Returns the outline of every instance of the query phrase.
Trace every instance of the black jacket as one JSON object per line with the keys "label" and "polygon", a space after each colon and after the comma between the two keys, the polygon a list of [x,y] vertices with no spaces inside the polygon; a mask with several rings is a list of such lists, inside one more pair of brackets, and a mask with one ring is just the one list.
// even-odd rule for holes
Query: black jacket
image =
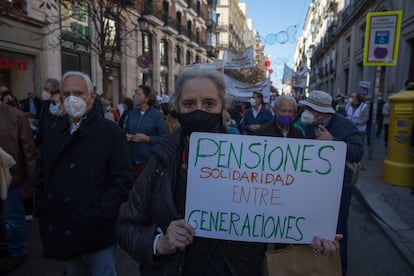
{"label": "black jacket", "polygon": [[185,147],[185,140],[181,138],[180,129],[159,144],[153,147],[153,154],[140,178],[135,183],[131,191],[128,201],[122,205],[117,230],[117,238],[121,246],[135,259],[140,263],[141,275],[247,275],[261,275],[262,263],[267,244],[258,243],[227,241],[195,237],[193,243],[186,250],[172,255],[157,257],[153,256],[153,242],[158,226],[165,233],[170,222],[184,217],[185,191],[187,174],[181,167],[181,153]]}
{"label": "black jacket", "polygon": [[[34,97],[33,100],[34,104],[37,114],[35,117],[38,118],[41,112],[42,108],[44,102],[39,98],[38,97]],[[20,101],[21,108],[23,112],[29,113],[30,111],[30,99],[29,97]]]}
{"label": "black jacket", "polygon": [[62,260],[103,249],[115,244],[115,229],[121,203],[126,200],[130,189],[133,183],[133,173],[129,160],[129,154],[126,139],[120,128],[115,124],[107,120],[99,113],[97,109],[93,108],[81,123],[80,128],[71,135],[69,120],[64,119],[51,127],[43,138],[41,162],[41,175],[36,195],[36,210],[39,216],[39,222],[40,232],[44,248],[44,256],[55,259]]}

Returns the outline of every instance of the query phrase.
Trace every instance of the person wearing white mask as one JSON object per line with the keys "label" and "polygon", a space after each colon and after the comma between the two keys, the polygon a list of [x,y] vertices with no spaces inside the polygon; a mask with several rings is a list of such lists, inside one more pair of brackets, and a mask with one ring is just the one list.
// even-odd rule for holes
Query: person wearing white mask
{"label": "person wearing white mask", "polygon": [[54,127],[49,129],[44,138],[40,162],[39,184],[36,190],[35,213],[39,218],[39,226],[43,247],[43,256],[49,258],[64,262],[66,275],[70,276],[81,275],[97,275],[116,276],[115,261],[117,247],[117,243],[115,239],[115,229],[121,203],[126,200],[133,182],[133,171],[130,162],[128,147],[124,134],[119,126],[105,119],[101,114],[98,108],[94,103],[93,86],[88,75],[75,71],[70,71],[63,75],[61,83],[61,94],[67,115],[67,120],[60,120]]}
{"label": "person wearing white mask", "polygon": [[346,159],[346,165],[344,175],[340,206],[337,229],[337,233],[343,234],[343,238],[340,242],[340,246],[342,270],[344,276],[347,270],[347,254],[348,222],[349,210],[352,194],[352,186],[353,176],[357,173],[355,164],[362,160],[364,153],[364,148],[361,133],[353,122],[335,111],[332,107],[332,98],[328,93],[318,90],[310,92],[308,99],[299,101],[299,104],[303,105],[305,109],[301,116],[301,120],[305,127],[305,138],[312,139],[336,141],[341,141],[345,142],[347,146]]}
{"label": "person wearing white mask", "polygon": [[251,107],[245,112],[244,117],[241,124],[241,129],[244,134],[248,134],[252,135],[260,126],[272,120],[273,116],[270,110],[266,109],[264,105],[263,96],[260,92],[254,91],[251,100],[250,98],[250,103]]}
{"label": "person wearing white mask", "polygon": [[53,92],[59,91],[59,81],[55,79],[51,78],[48,78],[42,87],[42,94],[41,96],[43,101],[50,101],[52,97]]}

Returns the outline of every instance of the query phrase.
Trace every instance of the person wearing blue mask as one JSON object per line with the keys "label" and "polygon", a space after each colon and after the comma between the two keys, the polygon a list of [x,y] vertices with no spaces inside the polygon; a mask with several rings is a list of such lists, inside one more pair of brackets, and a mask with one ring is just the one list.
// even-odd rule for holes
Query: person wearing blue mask
{"label": "person wearing blue mask", "polygon": [[255,135],[264,136],[296,138],[303,138],[304,136],[303,131],[297,127],[294,123],[296,116],[297,105],[295,98],[285,95],[280,95],[275,100],[274,107],[273,112],[274,110],[275,115],[273,120],[264,124],[254,132]]}

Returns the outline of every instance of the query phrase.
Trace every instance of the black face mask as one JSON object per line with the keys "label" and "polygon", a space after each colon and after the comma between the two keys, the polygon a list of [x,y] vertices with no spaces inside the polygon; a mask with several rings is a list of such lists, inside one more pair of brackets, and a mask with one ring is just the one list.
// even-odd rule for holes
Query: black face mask
{"label": "black face mask", "polygon": [[223,121],[222,113],[211,113],[200,110],[196,110],[188,113],[180,113],[178,118],[181,125],[182,131],[183,134],[188,135],[194,132],[216,132],[222,127]]}

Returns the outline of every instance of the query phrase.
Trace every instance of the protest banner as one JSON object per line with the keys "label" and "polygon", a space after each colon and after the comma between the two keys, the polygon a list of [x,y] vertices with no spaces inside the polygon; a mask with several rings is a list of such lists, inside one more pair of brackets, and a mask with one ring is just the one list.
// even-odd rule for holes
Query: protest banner
{"label": "protest banner", "polygon": [[248,102],[252,96],[254,91],[261,93],[263,96],[263,100],[266,104],[270,102],[270,80],[268,79],[263,80],[263,81],[252,84],[245,83],[232,78],[228,75],[224,75],[224,79],[226,84],[227,89],[226,93],[234,98],[234,99]]}
{"label": "protest banner", "polygon": [[196,236],[229,240],[275,243],[298,243],[309,244],[316,235],[331,240],[335,237],[345,164],[346,144],[338,141],[327,141],[209,133],[192,133],[190,140],[185,218],[196,230]]}
{"label": "protest banner", "polygon": [[234,69],[238,70],[248,68],[253,68],[254,66],[254,51],[253,46],[248,47],[248,48],[241,52],[236,53],[228,49],[224,49],[223,58],[224,69]]}
{"label": "protest banner", "polygon": [[219,60],[215,61],[217,62],[211,63],[196,63],[185,65],[180,68],[180,73],[190,70],[213,70],[221,72],[223,72],[224,68],[223,66],[223,62]]}

